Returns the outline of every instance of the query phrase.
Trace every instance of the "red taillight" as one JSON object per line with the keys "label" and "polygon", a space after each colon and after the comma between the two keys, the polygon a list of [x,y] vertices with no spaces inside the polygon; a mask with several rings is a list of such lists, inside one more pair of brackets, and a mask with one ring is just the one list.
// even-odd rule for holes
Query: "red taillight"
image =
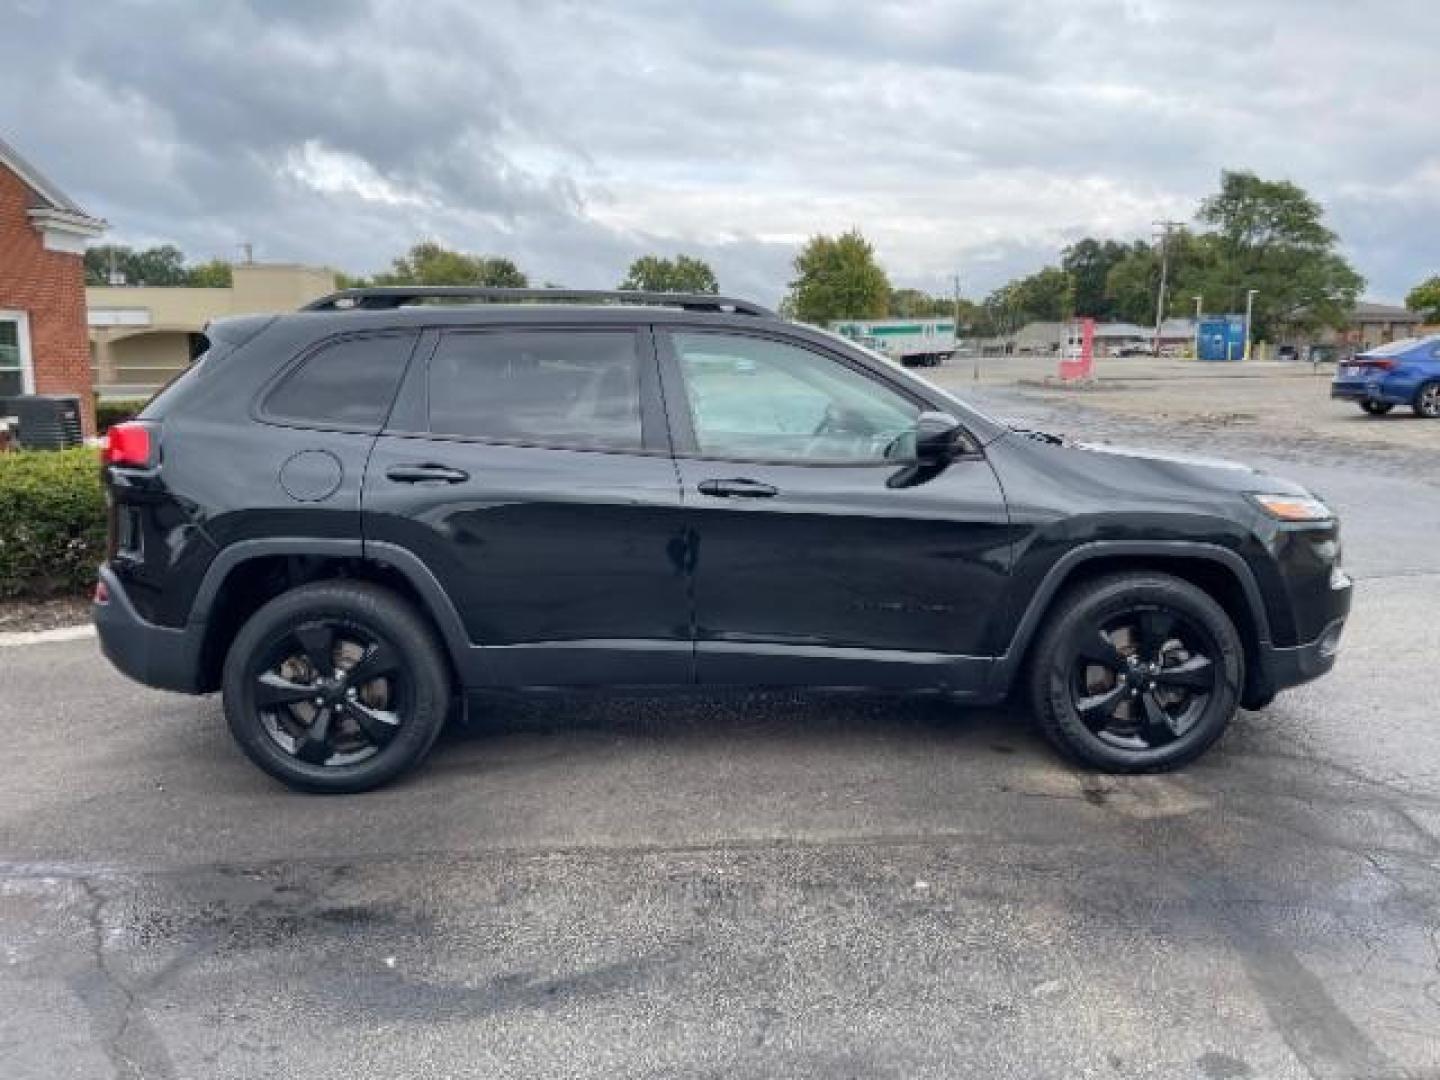
{"label": "red taillight", "polygon": [[151,430],[146,424],[139,422],[125,422],[111,427],[108,433],[105,457],[107,464],[137,467],[146,467],[152,464],[153,443]]}
{"label": "red taillight", "polygon": [[109,603],[110,595],[108,587],[104,581],[97,581],[94,589],[93,598],[94,603],[103,605]]}
{"label": "red taillight", "polygon": [[1358,357],[1355,362],[1357,366],[1375,370],[1386,371],[1391,370],[1397,366],[1397,361],[1389,358],[1378,358]]}

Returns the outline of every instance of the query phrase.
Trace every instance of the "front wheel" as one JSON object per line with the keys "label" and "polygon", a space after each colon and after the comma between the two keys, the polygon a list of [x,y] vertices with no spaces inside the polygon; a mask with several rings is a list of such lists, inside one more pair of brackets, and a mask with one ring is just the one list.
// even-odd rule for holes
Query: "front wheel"
{"label": "front wheel", "polygon": [[312,792],[351,793],[377,788],[417,764],[430,749],[443,726],[452,696],[446,663],[431,628],[413,607],[389,590],[367,583],[327,580],[299,587],[266,603],[243,626],[229,650],[223,675],[224,711],[237,744],[260,768],[293,788]]}
{"label": "front wheel", "polygon": [[1392,411],[1394,405],[1390,403],[1368,400],[1360,403],[1360,407],[1366,414],[1377,416],[1382,416],[1387,414]]}
{"label": "front wheel", "polygon": [[1042,733],[1062,752],[1083,763],[1110,772],[1150,772],[1175,768],[1198,757],[1221,736],[1237,709],[1244,673],[1243,647],[1235,627],[1223,609],[1203,591],[1185,581],[1158,573],[1126,573],[1106,577],[1075,589],[1061,600],[1037,646],[1030,672],[1032,705]]}
{"label": "front wheel", "polygon": [[1415,397],[1413,407],[1416,415],[1428,419],[1440,418],[1440,381],[1431,381],[1420,388]]}

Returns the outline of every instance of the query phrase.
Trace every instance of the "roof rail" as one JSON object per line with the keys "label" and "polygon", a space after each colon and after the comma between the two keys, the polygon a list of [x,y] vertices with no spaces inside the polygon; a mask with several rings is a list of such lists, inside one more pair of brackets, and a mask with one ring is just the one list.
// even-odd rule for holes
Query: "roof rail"
{"label": "roof rail", "polygon": [[458,299],[502,303],[534,301],[572,303],[616,303],[676,307],[687,311],[744,314],[764,318],[779,318],[773,311],[748,301],[710,294],[657,292],[622,290],[584,290],[580,289],[405,285],[368,287],[345,289],[317,299],[301,307],[301,311],[386,310],[415,304],[430,299]]}

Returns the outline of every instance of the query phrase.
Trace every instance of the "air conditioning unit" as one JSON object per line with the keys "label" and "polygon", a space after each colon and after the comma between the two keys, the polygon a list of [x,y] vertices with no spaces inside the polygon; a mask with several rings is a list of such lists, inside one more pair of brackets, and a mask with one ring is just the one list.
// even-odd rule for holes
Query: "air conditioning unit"
{"label": "air conditioning unit", "polygon": [[80,445],[83,440],[80,399],[76,396],[46,395],[24,395],[8,399],[8,413],[18,419],[18,443],[24,450],[57,450]]}

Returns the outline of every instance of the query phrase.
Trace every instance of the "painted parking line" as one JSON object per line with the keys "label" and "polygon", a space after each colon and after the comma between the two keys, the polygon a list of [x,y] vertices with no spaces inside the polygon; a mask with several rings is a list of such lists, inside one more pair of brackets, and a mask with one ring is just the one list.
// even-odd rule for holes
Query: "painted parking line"
{"label": "painted parking line", "polygon": [[38,631],[22,631],[0,632],[0,647],[10,647],[70,641],[94,636],[95,630],[94,625],[86,623]]}

